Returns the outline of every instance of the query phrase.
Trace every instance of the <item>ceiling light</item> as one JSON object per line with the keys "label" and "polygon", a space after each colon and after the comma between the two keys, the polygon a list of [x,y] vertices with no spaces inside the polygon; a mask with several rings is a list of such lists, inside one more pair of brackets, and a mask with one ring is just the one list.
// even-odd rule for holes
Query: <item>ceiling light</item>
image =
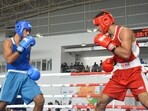
{"label": "ceiling light", "polygon": [[37,32],[36,37],[40,38],[44,37],[39,33],[38,34]]}
{"label": "ceiling light", "polygon": [[86,46],[86,43],[82,43],[81,45],[82,47]]}
{"label": "ceiling light", "polygon": [[92,30],[94,31],[92,32],[97,32],[99,30],[96,28]]}
{"label": "ceiling light", "polygon": [[90,29],[87,29],[87,32],[92,33],[90,32],[94,32]]}

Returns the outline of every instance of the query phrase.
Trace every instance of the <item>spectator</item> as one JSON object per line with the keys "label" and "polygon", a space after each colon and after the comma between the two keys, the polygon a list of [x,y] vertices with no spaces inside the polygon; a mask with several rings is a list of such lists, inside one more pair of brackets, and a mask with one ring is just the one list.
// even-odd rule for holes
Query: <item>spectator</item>
{"label": "spectator", "polygon": [[145,63],[142,58],[140,60],[141,64],[144,64]]}
{"label": "spectator", "polygon": [[74,64],[72,63],[71,62],[70,69],[73,69],[74,68]]}
{"label": "spectator", "polygon": [[90,72],[90,67],[87,65],[85,69],[86,72]]}
{"label": "spectator", "polygon": [[91,71],[94,72],[101,72],[102,71],[100,66],[98,66],[98,65],[95,61]]}
{"label": "spectator", "polygon": [[70,101],[69,99],[69,105],[73,104],[72,103],[71,99]]}
{"label": "spectator", "polygon": [[[60,102],[57,100],[55,100],[55,105],[60,105]],[[55,108],[55,111],[60,111],[60,108]]]}
{"label": "spectator", "polygon": [[[46,111],[52,111],[52,108],[48,108],[48,110]],[[53,105],[53,103],[51,102],[49,102],[48,105]]]}
{"label": "spectator", "polygon": [[79,62],[75,62],[74,66],[75,72],[79,72]]}
{"label": "spectator", "polygon": [[78,71],[83,72],[85,71],[85,68],[82,62],[81,63],[79,66],[80,68],[79,67],[80,70]]}
{"label": "spectator", "polygon": [[102,66],[102,60],[100,60],[100,66]]}
{"label": "spectator", "polygon": [[[71,105],[72,103],[72,99],[71,101],[70,99],[68,104]],[[68,111],[72,111],[72,108],[69,108]]]}
{"label": "spectator", "polygon": [[132,111],[130,109],[126,109],[125,111]]}
{"label": "spectator", "polygon": [[97,62],[94,62],[94,66],[93,64],[91,72],[97,72],[96,66],[97,68],[98,64],[95,63]]}
{"label": "spectator", "polygon": [[87,107],[86,111],[90,111],[89,107],[88,109]]}
{"label": "spectator", "polygon": [[67,72],[68,67],[69,68],[66,62],[65,62],[61,64],[61,71],[63,72]]}
{"label": "spectator", "polygon": [[81,111],[81,108],[77,108],[77,111]]}

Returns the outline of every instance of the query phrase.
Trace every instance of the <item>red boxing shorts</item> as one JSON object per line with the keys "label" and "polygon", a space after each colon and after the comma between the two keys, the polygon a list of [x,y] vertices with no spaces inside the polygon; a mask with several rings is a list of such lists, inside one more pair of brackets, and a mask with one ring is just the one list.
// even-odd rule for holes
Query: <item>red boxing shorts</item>
{"label": "red boxing shorts", "polygon": [[138,102],[138,94],[139,94],[143,92],[147,92],[148,88],[148,86],[145,85],[148,85],[148,82],[147,82],[145,74],[142,74],[142,71],[141,66],[137,66],[139,67],[135,67],[127,69],[117,69],[114,73],[113,71],[113,75],[109,82],[107,84],[103,91],[103,94],[105,94],[115,99],[122,101],[124,101],[124,98],[125,100],[127,90],[130,89],[133,95]]}

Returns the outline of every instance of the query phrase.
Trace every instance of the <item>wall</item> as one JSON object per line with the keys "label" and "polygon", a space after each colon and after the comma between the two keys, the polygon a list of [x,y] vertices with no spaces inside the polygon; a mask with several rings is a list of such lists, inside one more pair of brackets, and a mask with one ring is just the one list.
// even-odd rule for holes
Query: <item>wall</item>
{"label": "wall", "polygon": [[80,47],[81,43],[92,44],[93,42],[93,38],[95,33],[81,33],[83,34],[79,33],[81,34],[71,34],[63,35],[53,36],[42,38],[37,38],[36,41],[37,39],[37,44],[32,48],[32,52],[31,59],[49,58],[51,58],[53,63],[53,70],[50,72],[60,72],[60,67],[62,62],[67,61],[65,62],[70,62],[70,63],[74,61],[75,61],[75,57],[70,55],[68,54],[70,53],[64,53],[64,49],[62,49],[62,46],[70,46],[79,45]]}

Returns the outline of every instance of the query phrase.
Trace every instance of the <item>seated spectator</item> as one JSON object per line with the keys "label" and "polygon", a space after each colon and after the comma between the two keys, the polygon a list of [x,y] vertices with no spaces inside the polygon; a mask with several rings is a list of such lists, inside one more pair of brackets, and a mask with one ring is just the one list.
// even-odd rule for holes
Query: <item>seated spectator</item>
{"label": "seated spectator", "polygon": [[95,62],[93,66],[91,71],[94,72],[101,72],[102,70],[102,68]]}
{"label": "seated spectator", "polygon": [[73,72],[79,72],[79,64],[80,66],[79,62],[75,62],[74,67],[75,71]]}
{"label": "seated spectator", "polygon": [[81,108],[77,108],[77,111],[81,111]]}
{"label": "seated spectator", "polygon": [[100,60],[100,66],[102,66],[102,60]]}
{"label": "seated spectator", "polygon": [[97,72],[97,69],[98,65],[95,61],[94,64],[92,67],[91,73],[92,72]]}
{"label": "seated spectator", "polygon": [[79,70],[80,72],[84,72],[85,70],[85,68],[82,62],[81,63],[79,66]]}
{"label": "seated spectator", "polygon": [[[57,100],[55,100],[55,105],[60,105],[60,102]],[[60,108],[55,108],[55,111],[60,111]]]}
{"label": "seated spectator", "polygon": [[72,103],[72,101],[70,99],[68,104],[71,105]]}
{"label": "seated spectator", "polygon": [[85,72],[90,72],[90,67],[87,65],[85,69]]}
{"label": "seated spectator", "polygon": [[67,72],[67,70],[69,67],[66,62],[65,62],[61,64],[61,72]]}
{"label": "seated spectator", "polygon": [[132,111],[130,109],[126,109],[125,111]]}
{"label": "seated spectator", "polygon": [[87,108],[86,111],[90,111],[90,108]]}
{"label": "seated spectator", "polygon": [[141,64],[144,64],[145,63],[142,58],[140,60]]}
{"label": "seated spectator", "polygon": [[74,64],[72,63],[71,62],[70,69],[73,69],[74,68]]}
{"label": "seated spectator", "polygon": [[[48,110],[46,111],[52,111],[52,108],[48,108]],[[49,102],[48,105],[53,105],[53,103],[51,102]]]}

